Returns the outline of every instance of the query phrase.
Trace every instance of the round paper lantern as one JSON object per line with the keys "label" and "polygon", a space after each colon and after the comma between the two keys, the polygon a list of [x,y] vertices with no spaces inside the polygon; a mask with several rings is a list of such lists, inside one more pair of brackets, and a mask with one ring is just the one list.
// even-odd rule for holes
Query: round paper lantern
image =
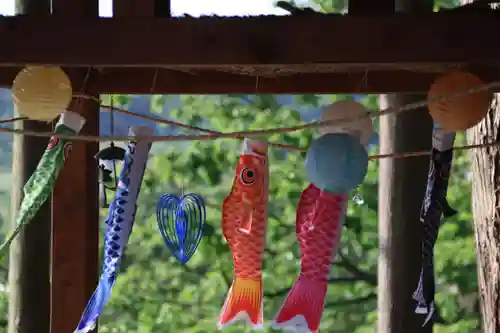
{"label": "round paper lantern", "polygon": [[[441,128],[447,131],[462,131],[474,126],[482,120],[489,110],[491,99],[491,94],[487,91],[481,91],[468,94],[455,98],[429,104],[429,111],[434,121]],[[439,77],[432,85],[428,93],[428,99],[439,98],[445,95],[457,93],[479,86],[483,83],[480,78],[468,72],[454,71]]]}
{"label": "round paper lantern", "polygon": [[343,133],[330,133],[322,136],[313,141],[307,153],[305,164],[308,180],[319,188],[330,192],[339,193],[345,193],[355,188],[362,183],[367,173],[368,161],[368,155],[365,148],[356,137]]}
{"label": "round paper lantern", "polygon": [[[325,127],[320,127],[320,133],[324,134],[331,133],[347,133],[357,137],[360,141],[362,145],[367,145],[370,141],[374,133],[372,121],[370,117],[367,117],[347,122],[344,120],[338,124],[333,123]],[[329,105],[323,111],[321,119],[324,120],[337,120],[357,118],[368,115],[368,112],[364,105],[358,102],[350,100],[342,100]]]}
{"label": "round paper lantern", "polygon": [[25,68],[18,74],[14,80],[12,88],[13,99],[15,108],[18,113],[30,119],[49,122],[53,120],[63,112],[70,104],[72,97],[72,89],[70,80],[64,71],[58,67],[29,66]]}

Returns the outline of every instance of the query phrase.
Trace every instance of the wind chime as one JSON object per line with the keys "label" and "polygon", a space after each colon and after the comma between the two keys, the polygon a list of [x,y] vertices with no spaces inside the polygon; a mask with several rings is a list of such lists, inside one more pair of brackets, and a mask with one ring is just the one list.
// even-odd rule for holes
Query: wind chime
{"label": "wind chime", "polygon": [[[117,161],[123,162],[125,154],[125,149],[116,146],[112,140],[109,146],[99,151],[94,157],[99,161],[99,204],[101,208],[107,208],[109,207],[106,190],[115,190],[118,182],[118,176],[116,166]],[[111,97],[110,124],[110,134],[114,136],[114,123],[113,100]]]}
{"label": "wind chime", "polygon": [[168,193],[161,196],[158,202],[156,211],[158,227],[161,235],[166,245],[174,257],[182,264],[186,264],[194,254],[200,243],[203,236],[206,223],[206,207],[203,198],[199,195],[192,193],[187,193],[180,196]]}

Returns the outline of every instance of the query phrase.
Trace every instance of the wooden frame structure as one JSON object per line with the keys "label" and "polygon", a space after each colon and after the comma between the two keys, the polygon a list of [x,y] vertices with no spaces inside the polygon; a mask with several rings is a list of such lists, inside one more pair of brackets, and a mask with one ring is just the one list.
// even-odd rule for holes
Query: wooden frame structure
{"label": "wooden frame structure", "polygon": [[[61,15],[47,18],[9,17],[0,19],[0,85],[8,86],[21,66],[25,64],[59,64],[70,70],[77,67],[94,68],[100,70],[99,91],[105,93],[148,93],[311,92],[357,92],[361,93],[414,92],[425,92],[437,74],[455,68],[469,68],[483,75],[486,81],[500,78],[500,46],[491,42],[500,28],[500,14],[484,10],[463,10],[428,14],[324,15],[316,14],[282,17],[267,16],[248,18],[229,18],[207,17],[198,19],[190,18],[99,18],[73,19]],[[75,89],[81,88],[82,82],[75,80]]]}
{"label": "wooden frame structure", "polygon": [[[98,18],[98,0],[52,0],[52,14],[44,17],[0,17],[0,86],[9,87],[17,72],[26,64],[61,65],[70,75],[75,90],[97,97],[99,93],[143,94],[208,93],[360,93],[425,92],[438,74],[454,68],[466,68],[479,74],[486,82],[500,79],[500,45],[491,42],[500,30],[500,17],[498,13],[480,9],[460,10],[430,14],[394,14],[394,0],[350,0],[351,13],[347,15],[304,14],[287,17],[225,18],[155,18],[159,5],[152,0],[114,0],[114,18]],[[98,149],[97,143],[75,142],[70,160],[60,175],[53,196],[52,239],[52,285],[51,332],[72,332],[96,284],[98,276],[98,229],[97,168],[93,157]],[[79,108],[87,121],[82,134],[98,135],[99,104],[86,99]],[[69,222],[67,211],[73,212]]]}

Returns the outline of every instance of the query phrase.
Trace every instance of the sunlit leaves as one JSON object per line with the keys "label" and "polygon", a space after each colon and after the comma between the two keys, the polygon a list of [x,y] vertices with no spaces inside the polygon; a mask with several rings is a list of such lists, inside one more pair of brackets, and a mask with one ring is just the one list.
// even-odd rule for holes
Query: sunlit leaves
{"label": "sunlit leaves", "polygon": [[[216,320],[231,282],[233,269],[231,255],[221,229],[221,203],[230,191],[238,156],[241,150],[241,140],[227,140],[167,143],[155,151],[146,174],[140,197],[136,223],[117,284],[101,322],[101,332],[121,332],[166,333],[174,332],[201,333],[214,333]],[[327,332],[372,332],[376,319],[376,298],[365,298],[375,293],[376,269],[378,254],[378,163],[372,160],[364,183],[357,191],[350,193],[348,212],[342,237],[341,256],[337,256],[331,271],[332,282],[329,289],[322,329]],[[265,298],[265,318],[272,318],[282,303],[284,297],[297,277],[300,263],[300,256],[295,233],[295,214],[300,194],[308,183],[303,165],[306,154],[270,148],[270,178],[268,228],[263,277],[266,295],[280,294]],[[470,182],[466,177],[469,166],[465,153],[456,153],[449,194],[450,204],[461,212],[444,223],[436,251],[438,294],[437,301],[446,320],[455,321],[461,316],[464,320],[439,329],[441,333],[456,333],[451,327],[468,328],[477,322],[477,312],[467,312],[463,304],[462,296],[471,294],[476,288],[475,266],[470,209]],[[182,104],[168,115],[173,120],[222,132],[228,132],[275,127],[289,127],[299,124],[303,113],[348,96],[296,96],[294,100],[305,104],[280,105],[273,96],[214,95],[210,96],[182,95]],[[207,202],[207,226],[198,250],[186,266],[182,266],[170,255],[157,230],[154,207],[162,193],[179,193],[183,191],[201,194]],[[268,140],[306,148],[319,133],[314,129],[289,133],[269,135]],[[379,108],[376,96],[355,96],[371,110]],[[160,113],[160,104],[168,101],[169,97],[153,96],[151,105]],[[239,325],[226,329],[228,333],[251,332]],[[351,198],[355,195],[361,196],[364,203],[358,204]],[[183,129],[184,133],[197,134],[193,131]],[[464,140],[462,135],[457,138],[459,144]],[[377,147],[373,147],[371,153],[376,153]]]}
{"label": "sunlit leaves", "polygon": [[434,11],[437,11],[442,8],[445,9],[455,8],[460,6],[460,0],[435,0],[434,3]]}
{"label": "sunlit leaves", "polygon": [[321,11],[325,13],[342,13],[346,11],[347,9],[348,4],[348,0],[314,0],[314,3],[320,6]]}
{"label": "sunlit leaves", "polygon": [[101,103],[104,105],[111,105],[115,107],[121,108],[125,107],[129,105],[132,99],[132,96],[128,95],[123,95],[113,94],[111,95],[101,95],[100,100],[101,98]]}

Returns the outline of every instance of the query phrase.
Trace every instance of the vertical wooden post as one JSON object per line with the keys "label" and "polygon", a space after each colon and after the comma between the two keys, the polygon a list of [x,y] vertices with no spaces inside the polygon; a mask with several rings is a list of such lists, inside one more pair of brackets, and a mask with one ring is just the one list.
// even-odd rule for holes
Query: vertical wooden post
{"label": "vertical wooden post", "polygon": [[[421,255],[421,233],[420,210],[425,190],[429,165],[429,157],[417,157],[409,159],[386,159],[380,161],[379,180],[379,230],[380,250],[378,270],[378,333],[417,333],[432,332],[432,323],[428,324],[425,328],[421,328],[424,318],[414,313],[416,302],[411,298],[417,285],[420,271]],[[432,119],[424,108],[397,114],[386,115],[380,119],[380,150],[382,154],[389,152],[420,151],[431,150]],[[393,94],[381,96],[381,107],[395,107],[420,100],[426,96]]]}
{"label": "vertical wooden post", "polygon": [[[53,193],[52,211],[52,271],[51,302],[51,333],[73,332],[93,291],[97,285],[99,268],[99,217],[97,173],[97,165],[93,156],[98,152],[99,146],[97,142],[75,141],[70,155],[59,177]],[[75,17],[98,17],[98,0],[52,0],[53,14]],[[73,102],[72,110],[80,113],[87,120],[80,134],[93,135],[99,135],[99,103],[94,101],[81,99]],[[96,97],[100,96],[95,84],[99,73],[85,69],[76,74],[85,78],[85,93]],[[73,87],[77,91],[82,87]]]}
{"label": "vertical wooden post", "polygon": [[[500,287],[500,277],[498,273],[500,269],[500,235],[497,228],[500,223],[499,209],[500,195],[500,148],[496,146],[486,149],[479,149],[469,152],[472,166],[473,177],[472,184],[472,207],[475,236],[475,246],[477,253],[477,265],[479,297],[479,304],[482,320],[476,330],[486,333],[500,333]],[[500,94],[496,93],[492,98],[490,110],[482,121],[475,126],[467,130],[467,143],[473,145],[497,141],[500,134]],[[481,6],[480,1],[468,0],[460,0],[462,6],[474,4]],[[484,0],[483,4],[487,9],[491,6]]]}
{"label": "vertical wooden post", "polygon": [[[432,322],[422,329],[423,318],[414,313],[416,302],[411,298],[417,285],[420,271],[421,255],[421,233],[420,210],[425,190],[429,165],[429,157],[418,157],[410,159],[386,159],[380,161],[379,212],[379,231],[380,251],[378,269],[378,333],[417,333],[432,332]],[[432,120],[425,108],[397,114],[392,114],[380,118],[380,153],[431,150]],[[427,98],[423,95],[394,94],[381,96],[381,107],[395,107]],[[432,11],[433,0],[395,0],[395,11]]]}
{"label": "vertical wooden post", "polygon": [[[36,332],[49,333],[50,325],[50,271],[50,221],[51,215],[50,202],[46,202],[31,222],[20,234],[12,244],[10,249],[9,280],[10,295],[9,300],[9,314],[8,333]],[[23,197],[23,187],[37,166],[40,159],[47,146],[48,138],[40,138],[24,136],[13,136],[12,170],[13,180],[11,197],[12,209],[11,218],[14,222]],[[50,0],[15,0],[16,13],[34,16],[44,16],[50,14]],[[32,121],[15,122],[16,129],[38,131],[51,131],[52,127],[50,124]]]}
{"label": "vertical wooden post", "polygon": [[[59,177],[53,193],[52,238],[52,277],[51,300],[51,333],[72,332],[75,328],[91,295],[97,284],[99,268],[98,264],[99,248],[99,210],[98,205],[97,166],[94,160],[94,156],[98,151],[98,143],[91,142],[75,141],[70,155]],[[73,110],[77,111],[87,120],[80,134],[93,135],[99,134],[99,104],[93,101],[76,101]],[[94,97],[99,95],[93,92]]]}
{"label": "vertical wooden post", "polygon": [[[500,269],[500,236],[498,232],[498,226],[500,222],[499,212],[500,192],[500,148],[496,146],[486,149],[478,149],[470,152],[473,176],[472,187],[472,208],[474,220],[475,238],[475,245],[477,253],[477,264],[479,291],[479,304],[483,323],[478,325],[477,332],[492,333],[500,333],[500,291],[498,287],[500,283],[500,277],[498,273]],[[467,131],[467,139],[469,144],[485,144],[496,141],[500,133],[500,94],[494,94],[490,110],[483,121]]]}

